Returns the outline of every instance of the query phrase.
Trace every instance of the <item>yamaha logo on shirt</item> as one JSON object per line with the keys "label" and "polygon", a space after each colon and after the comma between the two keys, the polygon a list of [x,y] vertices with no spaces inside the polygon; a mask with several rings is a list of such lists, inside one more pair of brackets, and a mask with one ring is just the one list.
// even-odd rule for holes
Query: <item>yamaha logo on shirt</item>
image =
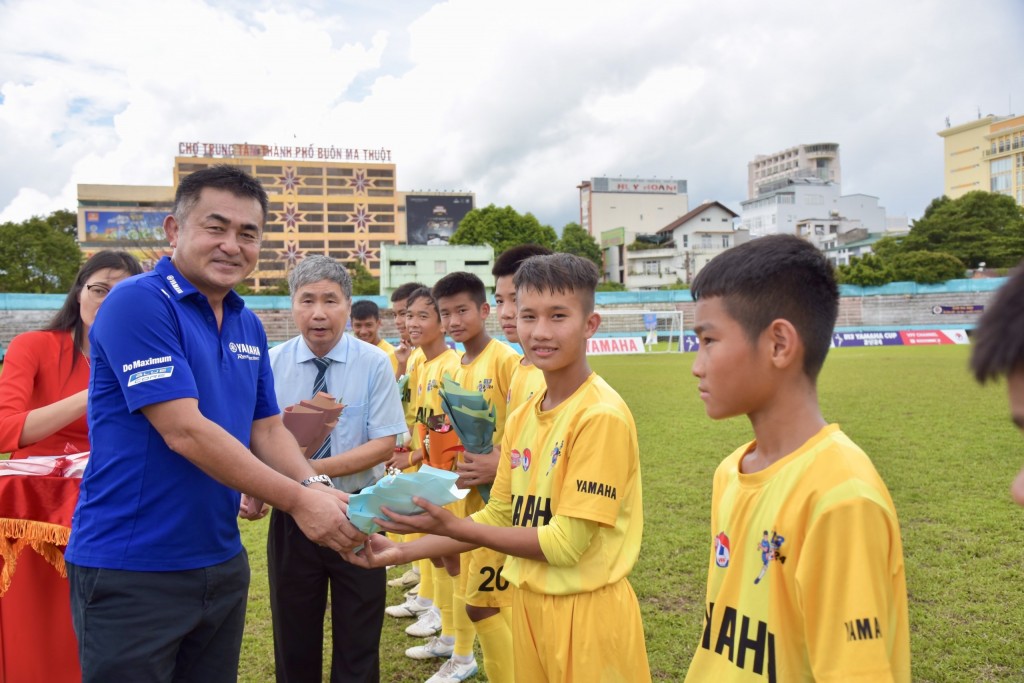
{"label": "yamaha logo on shirt", "polygon": [[228,345],[230,352],[236,354],[236,359],[243,360],[260,360],[261,356],[261,351],[259,346],[249,344],[241,342],[230,342]]}
{"label": "yamaha logo on shirt", "polygon": [[168,282],[174,291],[178,294],[183,294],[183,290],[178,284],[176,280],[173,275],[167,275],[166,278]]}

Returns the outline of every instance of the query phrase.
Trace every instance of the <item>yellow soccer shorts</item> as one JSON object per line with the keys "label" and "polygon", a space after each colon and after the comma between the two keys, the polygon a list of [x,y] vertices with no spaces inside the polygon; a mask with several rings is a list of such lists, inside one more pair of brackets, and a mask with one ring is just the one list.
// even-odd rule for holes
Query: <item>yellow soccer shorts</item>
{"label": "yellow soccer shorts", "polygon": [[577,683],[584,681],[598,683],[645,683],[651,680],[638,601],[627,578],[595,591],[562,596],[542,594],[520,589],[513,589],[513,642],[517,681],[546,681],[550,683]]}
{"label": "yellow soccer shorts", "polygon": [[508,581],[501,575],[507,555],[489,548],[481,547],[461,555],[461,569],[459,577],[459,584],[456,588],[459,596],[464,598],[467,605],[478,607],[488,607],[499,608],[512,606],[512,589]]}

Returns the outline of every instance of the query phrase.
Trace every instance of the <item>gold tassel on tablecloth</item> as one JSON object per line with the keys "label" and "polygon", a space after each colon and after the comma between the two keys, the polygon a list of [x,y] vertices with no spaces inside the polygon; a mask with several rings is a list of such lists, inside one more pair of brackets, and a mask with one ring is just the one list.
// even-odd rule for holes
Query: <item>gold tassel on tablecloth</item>
{"label": "gold tassel on tablecloth", "polygon": [[31,520],[0,518],[0,557],[4,561],[0,573],[0,598],[4,595],[9,588],[17,565],[17,559],[25,547],[30,547],[41,556],[63,577],[67,575],[62,548],[68,544],[70,529],[64,526]]}

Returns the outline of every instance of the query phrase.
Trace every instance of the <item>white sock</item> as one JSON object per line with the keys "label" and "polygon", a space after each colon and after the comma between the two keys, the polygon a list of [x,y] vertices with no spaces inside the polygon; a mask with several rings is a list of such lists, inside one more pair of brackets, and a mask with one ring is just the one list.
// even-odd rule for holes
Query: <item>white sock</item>
{"label": "white sock", "polygon": [[421,606],[426,607],[430,607],[434,605],[431,598],[425,598],[418,596],[416,598],[416,603]]}
{"label": "white sock", "polygon": [[474,657],[472,654],[464,656],[456,655],[453,654],[451,658],[455,663],[460,664],[468,664],[474,661]]}
{"label": "white sock", "polygon": [[443,634],[440,638],[441,642],[447,645],[454,645],[455,641],[455,636],[444,636]]}

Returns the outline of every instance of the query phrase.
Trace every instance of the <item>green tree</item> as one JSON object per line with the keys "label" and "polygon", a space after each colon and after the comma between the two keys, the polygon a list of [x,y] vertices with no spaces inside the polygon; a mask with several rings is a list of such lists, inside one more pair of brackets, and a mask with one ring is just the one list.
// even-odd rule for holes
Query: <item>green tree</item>
{"label": "green tree", "polygon": [[380,293],[380,287],[379,278],[373,276],[372,274],[360,260],[354,260],[346,264],[352,280],[352,293],[355,295],[376,295]]}
{"label": "green tree", "polygon": [[573,254],[591,260],[600,268],[603,266],[603,253],[600,246],[592,235],[591,235],[577,223],[569,223],[563,229],[562,236],[557,245],[557,251]]}
{"label": "green tree", "polygon": [[509,206],[499,208],[492,204],[481,209],[475,209],[467,213],[452,236],[449,244],[460,245],[491,245],[497,255],[511,247],[522,244],[533,243],[555,250],[557,246],[558,236],[552,227],[541,224],[530,212],[522,215]]}
{"label": "green tree", "polygon": [[895,281],[911,281],[924,284],[934,284],[964,277],[965,271],[964,264],[953,255],[941,252],[912,251],[896,254],[890,261]]}
{"label": "green tree", "polygon": [[54,230],[70,236],[77,241],[78,230],[77,229],[77,214],[69,210],[57,210],[44,219]]}
{"label": "green tree", "polygon": [[1009,196],[981,191],[972,191],[956,199],[940,198],[932,201],[920,220],[914,222],[911,232],[902,240],[901,252],[926,251],[950,253],[969,267],[976,267],[983,262],[994,268],[1013,266],[1024,257],[1024,210]]}
{"label": "green tree", "polygon": [[36,216],[19,223],[7,222],[0,225],[0,292],[65,293],[71,288],[82,261],[82,254],[74,238],[66,232],[54,227],[50,222],[55,213],[48,217]]}
{"label": "green tree", "polygon": [[849,284],[863,286],[876,286],[892,282],[894,278],[892,266],[887,262],[875,254],[867,254],[862,257],[851,257],[849,265],[840,265],[837,270],[838,280],[841,284]]}

